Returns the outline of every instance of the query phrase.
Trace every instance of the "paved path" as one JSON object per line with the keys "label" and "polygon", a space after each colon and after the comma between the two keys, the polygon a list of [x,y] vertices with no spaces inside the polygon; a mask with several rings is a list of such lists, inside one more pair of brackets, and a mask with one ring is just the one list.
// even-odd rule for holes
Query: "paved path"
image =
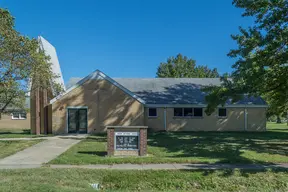
{"label": "paved path", "polygon": [[1,138],[0,141],[14,141],[29,140],[46,140],[52,138],[50,137],[37,137],[31,138],[27,137],[29,138]]}
{"label": "paved path", "polygon": [[19,138],[0,138],[0,141],[6,141],[23,140],[46,140],[58,138],[63,138],[68,139],[66,138],[77,139],[84,139],[90,135],[87,134],[68,134],[64,135],[50,136],[45,137],[47,136],[39,137],[35,137]]}
{"label": "paved path", "polygon": [[185,169],[185,170],[206,169],[213,169],[211,170],[220,169],[237,169],[235,168],[242,169],[257,169],[278,168],[288,168],[288,164],[265,165],[255,164],[249,164],[245,165],[245,164],[240,165],[234,164],[114,164],[112,165],[50,165],[51,168],[78,168],[99,169],[104,169],[125,170],[176,170],[181,170]]}
{"label": "paved path", "polygon": [[[105,165],[101,164],[95,165],[58,165],[55,164],[51,165],[43,165],[44,167],[48,167],[56,169],[69,168],[75,168],[94,169],[98,169],[121,170],[209,170],[232,169],[246,169],[261,170],[271,168],[271,169],[282,168],[288,169],[288,164],[263,165],[259,164],[121,164]],[[43,166],[40,164],[8,164],[4,165],[0,164],[0,169],[15,169],[34,168],[38,168]]]}
{"label": "paved path", "polygon": [[75,144],[81,141],[82,140],[76,139],[63,139],[55,137],[56,138],[46,140],[30,147],[23,150],[5,158],[0,160],[0,168],[12,168],[17,167],[22,168],[26,168],[41,167],[43,163],[46,163],[57,157],[68,149]]}

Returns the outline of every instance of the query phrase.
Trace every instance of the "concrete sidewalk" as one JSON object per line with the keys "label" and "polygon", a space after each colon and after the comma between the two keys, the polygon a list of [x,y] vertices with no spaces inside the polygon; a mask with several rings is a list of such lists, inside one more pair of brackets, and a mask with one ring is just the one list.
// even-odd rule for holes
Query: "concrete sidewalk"
{"label": "concrete sidewalk", "polygon": [[72,139],[84,139],[88,137],[90,135],[88,134],[65,134],[65,135],[49,136],[32,137],[20,138],[0,138],[0,141],[9,141],[26,140],[48,140],[57,138]]}
{"label": "concrete sidewalk", "polygon": [[53,164],[55,165],[51,165],[48,167],[55,168],[76,168],[97,169],[102,169],[123,170],[187,170],[208,169],[214,170],[221,169],[254,169],[283,168],[288,168],[288,164],[263,165],[257,164],[246,164],[248,165],[242,164],[190,164],[124,164],[102,165],[59,165]]}
{"label": "concrete sidewalk", "polygon": [[63,139],[55,137],[55,138],[48,139],[44,141],[32,146],[5,158],[0,160],[0,168],[8,167],[29,167],[27,168],[32,167],[30,168],[37,167],[41,167],[42,164],[50,161],[58,156],[75,144],[81,141],[82,140],[76,139]]}
{"label": "concrete sidewalk", "polygon": [[50,165],[32,164],[0,164],[0,169],[16,169],[35,168],[46,167],[56,169],[74,168],[87,169],[92,169],[99,170],[97,169],[118,170],[210,170],[233,169],[238,169],[257,170],[261,170],[270,168],[271,169],[278,169],[276,168],[288,169],[288,164],[263,165],[259,164],[121,164],[105,165],[101,164],[95,165],[58,165],[54,164]]}
{"label": "concrete sidewalk", "polygon": [[28,137],[26,138],[0,138],[0,141],[19,141],[34,140],[45,140],[53,138],[51,137],[33,137],[35,138],[31,137],[30,138]]}

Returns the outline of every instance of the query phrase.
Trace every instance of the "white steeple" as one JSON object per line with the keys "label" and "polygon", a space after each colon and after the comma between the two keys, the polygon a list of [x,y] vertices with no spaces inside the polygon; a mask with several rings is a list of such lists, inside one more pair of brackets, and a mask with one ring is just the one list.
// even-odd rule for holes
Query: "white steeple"
{"label": "white steeple", "polygon": [[59,76],[55,81],[61,85],[63,86],[64,92],[66,90],[64,82],[63,77],[60,66],[57,55],[55,47],[51,44],[45,39],[41,36],[38,36],[38,40],[40,45],[40,49],[44,51],[47,56],[50,56],[50,61],[48,62],[52,63],[52,72],[58,75]]}

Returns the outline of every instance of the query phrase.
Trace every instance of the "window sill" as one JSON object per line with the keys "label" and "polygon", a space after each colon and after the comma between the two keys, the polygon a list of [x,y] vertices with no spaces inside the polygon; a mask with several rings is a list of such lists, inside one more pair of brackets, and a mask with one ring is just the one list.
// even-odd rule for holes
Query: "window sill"
{"label": "window sill", "polygon": [[148,116],[149,119],[154,119],[158,118],[158,116]]}
{"label": "window sill", "polygon": [[227,119],[227,116],[217,116],[218,119]]}
{"label": "window sill", "polygon": [[19,118],[21,119],[17,118],[19,119],[15,118],[10,119],[13,120],[26,120],[26,118]]}

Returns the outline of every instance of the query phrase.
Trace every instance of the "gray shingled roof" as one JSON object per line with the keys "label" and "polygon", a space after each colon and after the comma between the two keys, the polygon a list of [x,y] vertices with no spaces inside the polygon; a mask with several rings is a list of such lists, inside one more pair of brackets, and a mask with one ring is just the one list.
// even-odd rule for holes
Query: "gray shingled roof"
{"label": "gray shingled roof", "polygon": [[[221,83],[219,78],[113,78],[113,79],[145,101],[146,104],[206,104],[205,99],[206,93],[201,91],[201,87],[209,85],[220,85]],[[233,104],[237,105],[241,105],[245,104],[250,105],[266,105],[266,102],[260,97],[245,97],[244,99]],[[71,78],[68,83],[70,87],[77,83],[81,78]],[[231,101],[227,101],[226,105],[227,104],[232,105]]]}

